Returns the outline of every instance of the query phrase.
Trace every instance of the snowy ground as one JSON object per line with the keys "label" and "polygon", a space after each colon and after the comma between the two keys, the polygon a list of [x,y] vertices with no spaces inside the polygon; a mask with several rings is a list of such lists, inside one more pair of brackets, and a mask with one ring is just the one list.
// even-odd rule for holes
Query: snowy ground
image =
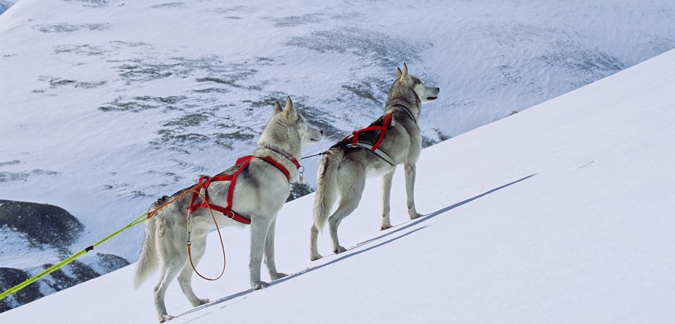
{"label": "snowy ground", "polygon": [[[409,1],[274,2],[267,0],[250,1],[240,5],[222,1],[161,1],[81,0],[55,1],[21,0],[0,16],[0,102],[0,197],[60,205],[81,220],[87,232],[72,249],[77,251],[118,229],[143,212],[158,197],[194,183],[200,174],[215,174],[251,150],[272,109],[272,102],[290,94],[307,118],[325,131],[328,138],[305,153],[317,153],[352,130],[366,125],[380,114],[396,68],[406,61],[412,73],[442,90],[438,101],[424,109],[421,124],[427,146],[507,116],[638,63],[675,47],[675,4],[671,1],[618,1],[595,3],[584,1],[429,1],[412,5]],[[139,226],[99,250],[136,260],[142,239],[142,230]],[[0,256],[0,267],[25,267],[34,259],[35,267],[58,260],[56,254],[24,249],[21,258]],[[312,187],[318,158],[304,162],[308,181]],[[483,188],[485,179],[470,179],[463,190]],[[19,242],[18,237],[0,238],[1,245]],[[570,118],[586,118],[584,111],[571,113]],[[530,174],[513,174],[514,181]],[[458,195],[454,187],[447,192]]]}
{"label": "snowy ground", "polygon": [[[392,212],[394,229],[378,232],[381,192],[378,178],[369,181],[362,205],[340,226],[342,242],[351,249],[340,255],[331,255],[328,234],[320,237],[320,251],[327,257],[315,262],[308,261],[308,244],[313,194],[286,204],[278,219],[277,258],[280,269],[293,275],[255,293],[248,288],[247,230],[225,230],[229,266],[225,277],[216,283],[195,279],[197,293],[214,301],[194,310],[174,284],[167,294],[169,312],[180,316],[170,323],[270,323],[551,323],[671,323],[675,321],[675,248],[675,217],[675,177],[671,169],[675,161],[672,145],[675,140],[675,50],[510,117],[477,129],[424,150],[418,164],[417,205],[427,216],[413,222],[406,220],[402,171],[394,180]],[[156,277],[136,291],[131,286],[132,266],[122,269],[0,315],[2,323],[148,323],[155,320],[151,294]],[[218,273],[221,263],[216,234],[212,233],[201,270],[210,276]]]}

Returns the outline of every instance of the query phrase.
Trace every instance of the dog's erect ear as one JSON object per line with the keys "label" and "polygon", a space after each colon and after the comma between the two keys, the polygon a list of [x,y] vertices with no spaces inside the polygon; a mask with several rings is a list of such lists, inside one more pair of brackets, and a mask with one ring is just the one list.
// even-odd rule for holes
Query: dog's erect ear
{"label": "dog's erect ear", "polygon": [[290,96],[288,96],[285,104],[284,113],[288,116],[286,117],[291,117],[295,116],[296,112],[293,106],[293,104],[290,98]]}
{"label": "dog's erect ear", "polygon": [[276,114],[282,112],[282,109],[278,101],[275,101],[274,110],[273,114]]}
{"label": "dog's erect ear", "polygon": [[406,77],[407,77],[408,73],[408,69],[406,63],[404,63],[404,68],[402,72],[402,74],[400,78],[403,79]]}
{"label": "dog's erect ear", "polygon": [[397,80],[401,78],[402,73],[401,69],[397,67],[397,73],[396,78]]}

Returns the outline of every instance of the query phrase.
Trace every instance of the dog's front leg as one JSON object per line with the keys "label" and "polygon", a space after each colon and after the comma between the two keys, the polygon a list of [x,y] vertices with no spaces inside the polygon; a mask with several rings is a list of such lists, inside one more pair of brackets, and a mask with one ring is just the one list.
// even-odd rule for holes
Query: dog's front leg
{"label": "dog's front leg", "polygon": [[424,215],[417,213],[414,200],[414,188],[416,172],[416,165],[411,163],[412,164],[405,164],[405,178],[406,182],[407,204],[408,212],[411,220],[415,219]]}
{"label": "dog's front leg", "polygon": [[279,273],[276,268],[275,259],[275,250],[274,246],[275,236],[276,214],[274,220],[270,223],[265,242],[265,249],[264,253],[265,259],[265,263],[267,266],[271,280],[275,280],[288,276],[283,273]]}
{"label": "dog's front leg", "polygon": [[382,219],[381,230],[385,230],[391,228],[390,215],[390,199],[392,183],[393,177],[396,169],[394,168],[391,172],[384,175],[383,178],[383,206]]}
{"label": "dog's front leg", "polygon": [[251,215],[251,240],[250,261],[249,266],[251,287],[255,290],[259,290],[268,286],[266,282],[261,281],[261,266],[265,241],[270,223],[269,219],[267,217],[260,215]]}

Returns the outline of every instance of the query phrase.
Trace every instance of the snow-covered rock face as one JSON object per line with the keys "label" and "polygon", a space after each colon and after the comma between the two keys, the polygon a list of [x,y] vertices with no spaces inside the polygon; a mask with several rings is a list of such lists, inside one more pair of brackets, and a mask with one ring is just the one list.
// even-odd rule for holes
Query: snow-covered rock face
{"label": "snow-covered rock face", "polygon": [[4,0],[0,0],[0,15],[6,11],[13,3]]}
{"label": "snow-covered rock face", "polygon": [[0,0],[0,14],[4,13],[7,10],[19,1],[20,0]]}
{"label": "snow-covered rock face", "polygon": [[[236,158],[251,152],[266,120],[271,116],[273,102],[289,95],[308,122],[324,130],[325,140],[303,152],[307,155],[320,152],[353,130],[367,125],[380,115],[397,67],[406,62],[412,72],[430,85],[444,89],[437,101],[423,108],[420,124],[427,147],[609,75],[675,47],[675,3],[669,0],[599,3],[577,0],[553,3],[549,1],[479,1],[467,2],[353,1],[336,3],[256,0],[237,4],[219,1],[21,0],[0,17],[0,97],[3,101],[0,113],[0,199],[47,202],[68,209],[86,228],[73,250],[78,250],[120,228],[147,209],[156,198],[192,184],[202,174],[215,174],[232,164]],[[102,247],[104,252],[135,260],[143,237],[141,226]],[[311,191],[319,158],[303,160],[307,184],[296,185],[295,196]]]}
{"label": "snow-covered rock face", "polygon": [[30,242],[31,248],[67,249],[80,235],[85,227],[72,215],[65,210],[56,206],[35,203],[0,200],[0,227],[24,235],[26,239]]}
{"label": "snow-covered rock face", "polygon": [[[53,264],[72,255],[71,247],[80,237],[85,227],[74,216],[65,210],[53,205],[4,200],[0,200],[0,291],[4,291],[39,273]],[[65,266],[10,297],[0,300],[0,313],[40,298],[47,294],[67,288],[130,264],[126,259],[110,254],[93,253],[88,257]]]}

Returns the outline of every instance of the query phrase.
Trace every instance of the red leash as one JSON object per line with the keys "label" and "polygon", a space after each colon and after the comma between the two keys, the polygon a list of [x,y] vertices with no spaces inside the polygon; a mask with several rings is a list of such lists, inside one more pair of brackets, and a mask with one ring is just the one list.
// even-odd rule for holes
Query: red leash
{"label": "red leash", "polygon": [[204,276],[197,271],[196,267],[193,262],[191,252],[191,246],[190,235],[188,231],[188,240],[186,244],[190,263],[195,273],[202,278],[209,281],[215,281],[222,277],[226,268],[226,257],[223,239],[222,240],[222,235],[217,224],[213,211],[209,208],[212,218],[217,229],[220,241],[222,253],[223,253],[223,266],[220,274],[215,278],[208,278]]}

